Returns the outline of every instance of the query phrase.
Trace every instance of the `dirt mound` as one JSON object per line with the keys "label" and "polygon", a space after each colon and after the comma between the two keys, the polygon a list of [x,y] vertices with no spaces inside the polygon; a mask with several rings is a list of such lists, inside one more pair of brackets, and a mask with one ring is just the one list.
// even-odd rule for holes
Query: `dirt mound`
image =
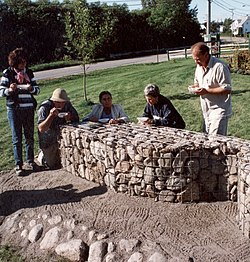
{"label": "dirt mound", "polygon": [[[40,250],[39,241],[32,243],[25,241],[21,235],[25,224],[30,225],[31,221],[40,219],[41,224],[45,215],[51,217],[60,216],[62,221],[73,219],[80,225],[92,230],[107,234],[110,240],[116,244],[122,239],[139,239],[143,246],[140,251],[148,256],[156,249],[169,258],[177,258],[181,261],[187,261],[191,258],[195,261],[250,261],[250,240],[243,236],[236,222],[237,204],[229,202],[178,204],[156,202],[152,199],[131,197],[125,194],[118,194],[106,188],[74,176],[63,170],[45,171],[30,174],[25,177],[17,177],[14,172],[2,172],[0,176],[0,215],[1,219],[0,234],[0,244],[11,244],[19,247],[28,259],[37,258],[41,261],[48,255],[45,250]],[[3,227],[7,219],[14,216],[18,217],[17,226]]]}

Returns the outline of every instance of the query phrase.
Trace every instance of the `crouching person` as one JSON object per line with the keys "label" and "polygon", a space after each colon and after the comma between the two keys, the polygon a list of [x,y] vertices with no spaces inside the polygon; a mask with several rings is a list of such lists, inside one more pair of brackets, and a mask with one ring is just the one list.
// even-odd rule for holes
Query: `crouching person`
{"label": "crouching person", "polygon": [[51,169],[56,169],[61,167],[60,154],[59,149],[58,140],[60,133],[60,126],[68,123],[79,122],[79,118],[78,114],[76,110],[71,103],[65,90],[60,88],[54,90],[51,98],[43,102],[40,106],[38,112],[38,127],[39,145],[41,150],[38,157],[38,161],[43,165],[47,166]]}

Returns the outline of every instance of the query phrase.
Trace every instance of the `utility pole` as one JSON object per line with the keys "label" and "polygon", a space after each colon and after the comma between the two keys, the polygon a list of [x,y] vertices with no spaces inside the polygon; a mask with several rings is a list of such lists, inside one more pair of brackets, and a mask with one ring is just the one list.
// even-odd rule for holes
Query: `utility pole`
{"label": "utility pole", "polygon": [[209,35],[210,34],[210,30],[211,16],[211,4],[212,0],[208,0],[208,8],[207,23],[206,34]]}
{"label": "utility pole", "polygon": [[233,23],[234,10],[234,8],[232,8],[228,9],[232,12],[232,21]]}
{"label": "utility pole", "polygon": [[[234,9],[232,8],[228,9],[232,12],[232,23],[233,23]],[[233,30],[231,30],[232,32],[232,38],[233,36]],[[231,28],[232,28],[232,27],[231,26]]]}

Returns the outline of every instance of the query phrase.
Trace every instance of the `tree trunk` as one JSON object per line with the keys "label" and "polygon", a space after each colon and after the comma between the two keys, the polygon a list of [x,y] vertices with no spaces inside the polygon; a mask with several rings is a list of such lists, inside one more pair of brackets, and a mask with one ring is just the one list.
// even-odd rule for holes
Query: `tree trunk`
{"label": "tree trunk", "polygon": [[84,71],[83,78],[83,82],[84,96],[85,101],[87,101],[87,80],[86,82],[87,78],[86,71],[86,66],[84,62],[83,67]]}

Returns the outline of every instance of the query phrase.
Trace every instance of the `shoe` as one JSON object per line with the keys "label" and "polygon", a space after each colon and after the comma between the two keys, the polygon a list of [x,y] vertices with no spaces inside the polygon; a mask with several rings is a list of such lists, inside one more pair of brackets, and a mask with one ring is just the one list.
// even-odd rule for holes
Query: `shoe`
{"label": "shoe", "polygon": [[25,166],[25,170],[32,171],[38,171],[39,170],[39,166],[34,162],[30,163],[26,163]]}
{"label": "shoe", "polygon": [[15,169],[16,174],[17,176],[21,176],[25,173],[24,172],[22,168],[22,166],[17,165]]}

